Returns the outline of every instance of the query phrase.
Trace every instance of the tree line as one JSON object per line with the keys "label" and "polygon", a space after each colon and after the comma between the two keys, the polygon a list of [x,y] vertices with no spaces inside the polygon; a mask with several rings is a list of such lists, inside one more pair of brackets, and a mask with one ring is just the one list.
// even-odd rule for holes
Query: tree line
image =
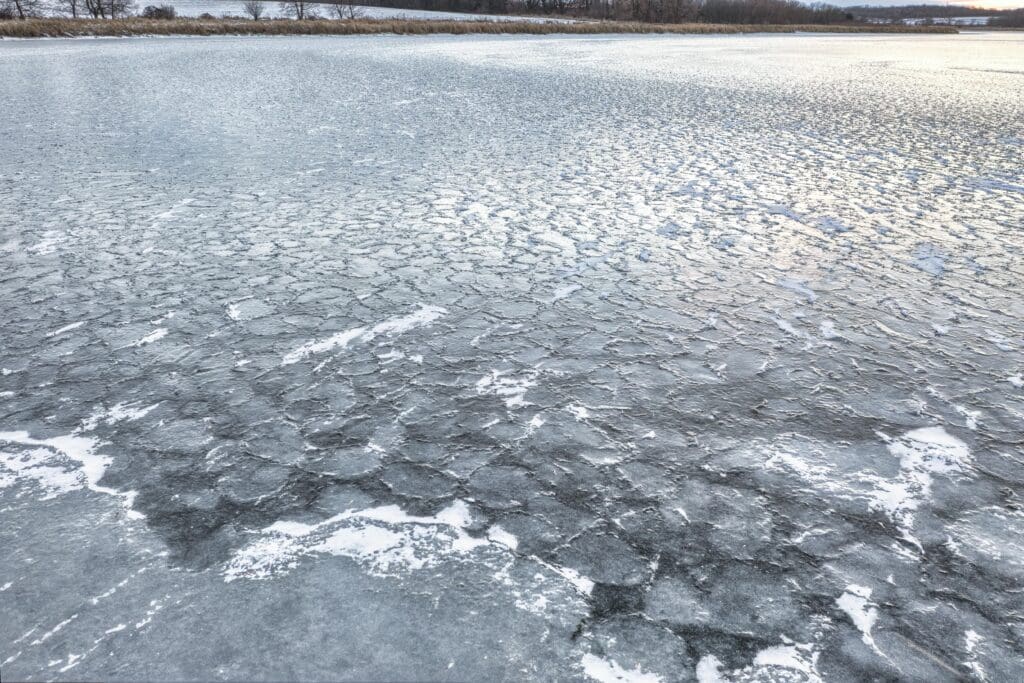
{"label": "tree line", "polygon": [[121,18],[133,15],[135,11],[135,0],[0,0],[0,19],[22,19],[52,15],[63,15],[75,17],[89,17],[99,19],[110,19]]}
{"label": "tree line", "polygon": [[[805,4],[796,0],[363,0],[358,4],[402,9],[501,14],[547,15],[656,23],[679,23],[698,22],[732,24],[835,24],[854,21],[853,15],[844,10],[825,4]],[[112,19],[135,15],[137,10],[134,0],[0,0],[0,19],[55,15]],[[358,6],[348,3],[292,1],[278,3],[282,14],[299,20],[325,16],[340,19],[356,19],[360,14]],[[262,0],[243,0],[242,11],[252,19],[258,20],[267,14],[267,3]],[[157,19],[175,17],[172,4],[145,7],[141,16]]]}
{"label": "tree line", "polygon": [[1024,8],[1020,9],[1006,10],[991,19],[989,25],[1006,28],[1024,28]]}
{"label": "tree line", "polygon": [[854,17],[841,8],[819,3],[807,4],[794,0],[368,0],[360,4],[403,9],[504,14],[559,15],[586,18],[663,23],[705,22],[712,23],[776,24],[830,24],[852,21]]}

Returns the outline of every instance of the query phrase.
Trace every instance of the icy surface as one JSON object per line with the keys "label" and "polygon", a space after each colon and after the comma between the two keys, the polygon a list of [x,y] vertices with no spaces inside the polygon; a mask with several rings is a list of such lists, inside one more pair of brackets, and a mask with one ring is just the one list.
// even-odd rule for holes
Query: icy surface
{"label": "icy surface", "polygon": [[1017,34],[945,36],[255,38],[13,41],[0,44],[0,287],[0,666],[4,679],[791,681],[1024,680],[1024,389],[1024,40]]}

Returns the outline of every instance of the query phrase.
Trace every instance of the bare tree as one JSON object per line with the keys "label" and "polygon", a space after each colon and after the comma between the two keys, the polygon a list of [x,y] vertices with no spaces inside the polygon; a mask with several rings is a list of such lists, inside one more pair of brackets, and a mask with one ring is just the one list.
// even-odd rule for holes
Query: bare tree
{"label": "bare tree", "polygon": [[42,3],[40,0],[8,0],[2,3],[4,5],[3,14],[17,18],[24,19],[41,15],[43,10]]}
{"label": "bare tree", "polygon": [[136,9],[135,0],[104,0],[111,18],[127,17],[133,15]]}
{"label": "bare tree", "polygon": [[331,5],[331,14],[336,18],[340,20],[353,20],[363,16],[363,9],[358,5],[343,2]]}
{"label": "bare tree", "polygon": [[313,19],[317,17],[316,11],[313,3],[297,0],[289,2],[281,2],[280,5],[281,12],[286,16],[294,18],[298,20]]}
{"label": "bare tree", "polygon": [[266,14],[267,10],[266,4],[261,0],[246,0],[243,5],[244,12],[255,21],[258,21]]}
{"label": "bare tree", "polygon": [[57,10],[64,14],[68,14],[73,18],[78,18],[80,7],[81,9],[84,3],[80,0],[57,0],[56,5]]}
{"label": "bare tree", "polygon": [[134,0],[82,0],[86,12],[95,18],[106,18],[115,19],[121,17],[130,16],[135,11],[135,5]]}
{"label": "bare tree", "polygon": [[246,0],[243,5],[243,11],[255,21],[258,21],[264,14],[266,10],[265,4],[260,0]]}

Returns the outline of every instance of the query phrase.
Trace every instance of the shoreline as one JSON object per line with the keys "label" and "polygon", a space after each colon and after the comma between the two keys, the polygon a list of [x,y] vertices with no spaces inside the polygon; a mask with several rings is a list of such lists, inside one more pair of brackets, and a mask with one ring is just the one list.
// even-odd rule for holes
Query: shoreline
{"label": "shoreline", "polygon": [[848,24],[826,25],[712,24],[695,23],[679,24],[648,24],[632,22],[562,22],[526,21],[374,19],[336,20],[306,20],[276,19],[256,21],[238,18],[203,19],[185,18],[157,20],[135,17],[119,20],[51,18],[0,21],[0,38],[55,38],[153,36],[170,35],[193,36],[258,35],[337,35],[518,34],[541,35],[565,34],[582,35],[615,34],[681,34],[685,35],[775,33],[958,34],[957,28],[950,26],[904,26]]}

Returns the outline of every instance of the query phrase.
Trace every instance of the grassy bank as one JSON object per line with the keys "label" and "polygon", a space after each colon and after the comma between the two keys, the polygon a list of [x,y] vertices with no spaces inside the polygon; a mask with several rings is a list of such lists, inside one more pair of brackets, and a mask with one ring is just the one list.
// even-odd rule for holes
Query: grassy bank
{"label": "grassy bank", "polygon": [[360,19],[347,21],[325,20],[294,21],[290,20],[206,19],[181,18],[170,20],[154,20],[139,18],[112,20],[41,18],[24,20],[0,21],[0,37],[17,38],[174,35],[357,35],[389,33],[407,35],[430,34],[581,34],[636,33],[713,34],[818,32],[827,33],[957,33],[955,27],[935,26],[902,26],[849,24],[833,25],[746,25],[693,23],[689,24],[657,24],[610,22],[548,23],[524,21],[482,21],[384,20]]}

